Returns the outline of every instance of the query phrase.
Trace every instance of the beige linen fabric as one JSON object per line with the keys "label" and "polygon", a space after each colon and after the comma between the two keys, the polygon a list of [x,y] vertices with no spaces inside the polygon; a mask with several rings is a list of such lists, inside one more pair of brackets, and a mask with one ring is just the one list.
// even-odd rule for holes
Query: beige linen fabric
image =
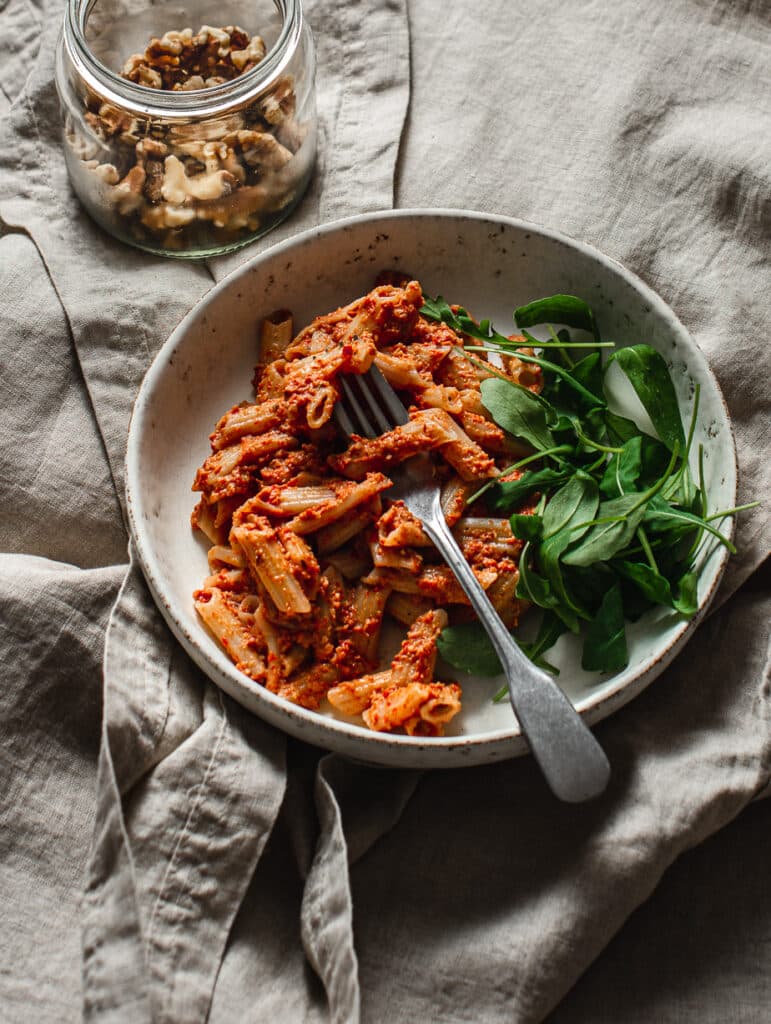
{"label": "beige linen fabric", "polygon": [[[120,512],[126,434],[133,397],[150,360],[175,323],[209,286],[256,250],[197,265],[158,261],[119,246],[93,227],[70,194],[58,148],[58,114],[50,75],[61,0],[9,0],[0,11],[0,361],[0,550],[0,641],[4,743],[0,751],[0,1009],[12,1021],[103,1021],[537,1021],[544,1018],[680,853],[730,821],[770,781],[771,753],[767,595],[738,588],[768,553],[768,513],[743,517],[721,603],[678,660],[643,696],[597,729],[615,768],[609,794],[589,808],[562,807],[550,798],[528,758],[479,770],[419,774],[368,769],[288,740],[234,705],[194,668],[166,632],[129,553]],[[720,378],[736,428],[743,498],[768,494],[769,158],[769,10],[764,3],[522,3],[440,4],[431,0],[306,3],[318,42],[322,148],[314,185],[291,221],[258,247],[329,218],[390,205],[467,207],[526,217],[584,238],[625,261],[669,301],[702,346]],[[695,1003],[691,1020],[709,1019]]]}

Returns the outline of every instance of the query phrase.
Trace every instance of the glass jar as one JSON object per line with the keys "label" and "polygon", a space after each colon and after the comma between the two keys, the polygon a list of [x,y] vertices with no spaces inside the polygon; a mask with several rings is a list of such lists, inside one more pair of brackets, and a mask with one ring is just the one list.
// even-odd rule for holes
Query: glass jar
{"label": "glass jar", "polygon": [[218,0],[216,12],[201,0],[183,6],[163,0],[68,0],[56,61],[56,79],[62,110],[64,154],[73,188],[90,215],[112,235],[138,248],[171,257],[205,257],[239,248],[265,233],[290,214],[307,187],[313,169],[317,130],[314,81],[315,59],[311,33],[303,18],[301,0]]}

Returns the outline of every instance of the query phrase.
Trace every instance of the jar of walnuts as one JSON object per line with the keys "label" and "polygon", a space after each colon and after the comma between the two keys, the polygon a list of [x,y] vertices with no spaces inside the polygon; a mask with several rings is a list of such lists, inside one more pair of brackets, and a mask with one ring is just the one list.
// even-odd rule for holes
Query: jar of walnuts
{"label": "jar of walnuts", "polygon": [[162,3],[150,6],[147,0],[69,0],[57,54],[56,80],[62,109],[64,154],[73,188],[90,215],[113,236],[155,254],[184,258],[211,256],[243,246],[268,231],[287,216],[302,197],[311,176],[316,150],[316,120],[313,41],[298,0],[226,0],[218,5],[218,18],[208,17],[200,0],[186,6],[183,25],[179,6]]}

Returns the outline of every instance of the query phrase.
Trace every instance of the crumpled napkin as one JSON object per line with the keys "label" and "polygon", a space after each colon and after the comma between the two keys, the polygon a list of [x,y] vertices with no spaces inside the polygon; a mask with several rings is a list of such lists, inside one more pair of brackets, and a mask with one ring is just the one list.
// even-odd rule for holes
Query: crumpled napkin
{"label": "crumpled napkin", "polygon": [[[0,14],[5,33],[0,66],[0,274],[18,305],[5,319],[1,540],[9,554],[0,559],[0,643],[7,679],[2,691],[11,755],[0,762],[12,784],[0,798],[3,879],[13,924],[0,939],[3,962],[22,965],[8,983],[8,1006],[46,1021],[77,1017],[74,928],[83,925],[83,999],[89,1020],[411,1020],[422,1014],[441,1021],[542,1020],[678,854],[733,818],[771,776],[766,601],[762,593],[734,592],[768,553],[768,518],[759,512],[742,519],[720,603],[678,660],[643,696],[597,728],[615,770],[608,794],[590,807],[561,806],[549,796],[530,758],[480,769],[422,774],[371,769],[287,740],[225,697],[195,669],[167,634],[133,559],[124,567],[122,463],[131,404],[149,360],[177,321],[208,287],[257,249],[203,264],[163,263],[120,246],[95,229],[70,194],[60,152],[51,59],[62,6],[11,0]],[[636,3],[450,6],[440,12],[427,0],[325,4],[305,4],[318,41],[322,149],[314,185],[291,221],[258,247],[329,218],[388,205],[468,207],[521,216],[585,237],[642,274],[680,314],[715,367],[734,417],[742,478],[741,500],[767,492],[768,393],[764,333],[771,312],[764,280],[768,162],[762,38],[755,6],[675,4],[641,11]],[[94,778],[100,708],[98,667],[107,612],[114,601],[107,630],[99,772]],[[84,897],[77,898],[89,845]]]}

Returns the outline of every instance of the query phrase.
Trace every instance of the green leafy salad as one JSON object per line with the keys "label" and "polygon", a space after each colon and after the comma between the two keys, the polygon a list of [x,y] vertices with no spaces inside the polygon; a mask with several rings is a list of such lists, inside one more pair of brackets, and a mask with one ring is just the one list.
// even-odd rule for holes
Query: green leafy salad
{"label": "green leafy salad", "polygon": [[[556,673],[543,655],[567,630],[582,637],[582,668],[608,674],[622,670],[629,663],[625,625],[659,604],[689,619],[697,610],[698,558],[706,539],[736,551],[730,539],[714,524],[752,505],[722,510],[710,509],[704,481],[704,447],[691,457],[699,404],[697,385],[689,424],[683,425],[674,386],[664,359],[652,346],[642,343],[618,349],[602,339],[591,307],[578,297],[557,294],[518,308],[513,315],[520,337],[511,340],[495,331],[489,321],[477,322],[464,310],[441,299],[424,299],[423,316],[445,323],[465,339],[460,352],[494,374],[481,382],[482,402],[497,425],[532,447],[533,452],[502,471],[467,499],[468,506],[482,500],[492,514],[509,516],[514,536],[523,541],[517,595],[542,610],[534,641],[519,644],[536,664]],[[439,637],[439,650],[445,661],[466,672],[492,676],[502,670],[482,625],[473,622],[447,627]],[[656,430],[656,438],[610,407],[605,388],[607,370],[615,362],[628,380]],[[543,389],[538,395],[495,372],[495,366],[479,356],[495,352],[539,365],[543,371]],[[558,333],[549,326],[550,341],[539,340],[527,330],[535,325],[566,325]],[[566,327],[584,332],[575,340]]]}

